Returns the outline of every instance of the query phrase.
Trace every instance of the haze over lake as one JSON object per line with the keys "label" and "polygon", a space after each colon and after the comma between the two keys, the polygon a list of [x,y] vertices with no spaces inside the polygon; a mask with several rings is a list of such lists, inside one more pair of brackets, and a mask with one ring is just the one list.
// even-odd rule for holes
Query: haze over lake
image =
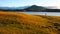
{"label": "haze over lake", "polygon": [[19,12],[22,13],[27,14],[38,15],[45,15],[45,14],[49,16],[60,16],[60,12]]}

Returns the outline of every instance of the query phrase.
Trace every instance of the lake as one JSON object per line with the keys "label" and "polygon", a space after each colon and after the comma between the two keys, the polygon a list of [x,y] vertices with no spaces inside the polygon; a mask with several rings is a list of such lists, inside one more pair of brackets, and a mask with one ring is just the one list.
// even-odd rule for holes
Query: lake
{"label": "lake", "polygon": [[54,16],[60,16],[60,12],[19,12],[21,13],[28,14],[39,15],[43,15]]}

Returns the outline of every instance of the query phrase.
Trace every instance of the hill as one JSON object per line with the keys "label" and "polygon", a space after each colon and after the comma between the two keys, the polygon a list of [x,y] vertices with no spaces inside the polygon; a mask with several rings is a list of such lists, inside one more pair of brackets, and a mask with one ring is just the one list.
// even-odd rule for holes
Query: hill
{"label": "hill", "polygon": [[41,6],[33,5],[27,8],[23,10],[26,10],[28,13],[28,11],[39,12],[44,12],[47,8]]}
{"label": "hill", "polygon": [[43,6],[31,5],[32,6],[28,6],[16,7],[0,7],[0,11],[4,11],[11,12],[60,12],[60,8],[59,10],[56,6]]}
{"label": "hill", "polygon": [[60,17],[52,16],[41,16],[29,15],[20,13],[12,12],[0,12],[0,34],[60,34]]}
{"label": "hill", "polygon": [[7,11],[18,11],[16,12],[20,11],[24,12],[24,11],[28,12],[32,11],[30,12],[37,12],[35,11],[40,12],[42,11],[47,9],[46,8],[41,6],[33,5],[32,6],[28,6],[18,7],[0,7],[0,10]]}

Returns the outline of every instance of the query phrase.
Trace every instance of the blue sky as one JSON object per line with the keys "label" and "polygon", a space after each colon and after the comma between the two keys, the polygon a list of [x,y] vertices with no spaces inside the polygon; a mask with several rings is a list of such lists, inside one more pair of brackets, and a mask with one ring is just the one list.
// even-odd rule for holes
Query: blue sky
{"label": "blue sky", "polygon": [[60,0],[0,0],[0,6],[3,7],[18,7],[23,6],[32,5],[45,6],[60,6]]}

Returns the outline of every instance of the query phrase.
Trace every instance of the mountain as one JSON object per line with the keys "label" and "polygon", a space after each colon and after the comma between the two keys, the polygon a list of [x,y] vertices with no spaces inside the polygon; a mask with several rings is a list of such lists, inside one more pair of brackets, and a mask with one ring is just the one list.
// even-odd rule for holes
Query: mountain
{"label": "mountain", "polygon": [[30,11],[37,11],[38,12],[46,10],[46,8],[41,6],[33,5],[23,10]]}
{"label": "mountain", "polygon": [[3,10],[12,11],[10,10],[15,11],[13,10],[18,11],[25,11],[23,10],[30,11],[39,11],[47,9],[41,6],[33,5],[32,6],[28,6],[18,7],[0,7],[0,10]]}
{"label": "mountain", "polygon": [[29,6],[17,7],[0,7],[0,10],[3,11],[7,11],[16,12],[14,11],[19,12],[60,12],[60,9],[56,9],[58,8],[54,6],[46,6],[48,7],[44,6],[46,7],[42,6],[32,5],[33,6]]}
{"label": "mountain", "polygon": [[21,9],[19,10],[25,9],[31,6],[24,6],[22,7],[17,7],[17,9]]}
{"label": "mountain", "polygon": [[52,16],[47,16],[39,15],[41,16],[29,15],[15,12],[0,12],[0,34],[60,34],[60,17]]}
{"label": "mountain", "polygon": [[25,6],[23,7],[0,7],[0,10],[21,10],[26,8],[30,6]]}
{"label": "mountain", "polygon": [[45,8],[50,9],[59,9],[55,6],[45,6]]}

